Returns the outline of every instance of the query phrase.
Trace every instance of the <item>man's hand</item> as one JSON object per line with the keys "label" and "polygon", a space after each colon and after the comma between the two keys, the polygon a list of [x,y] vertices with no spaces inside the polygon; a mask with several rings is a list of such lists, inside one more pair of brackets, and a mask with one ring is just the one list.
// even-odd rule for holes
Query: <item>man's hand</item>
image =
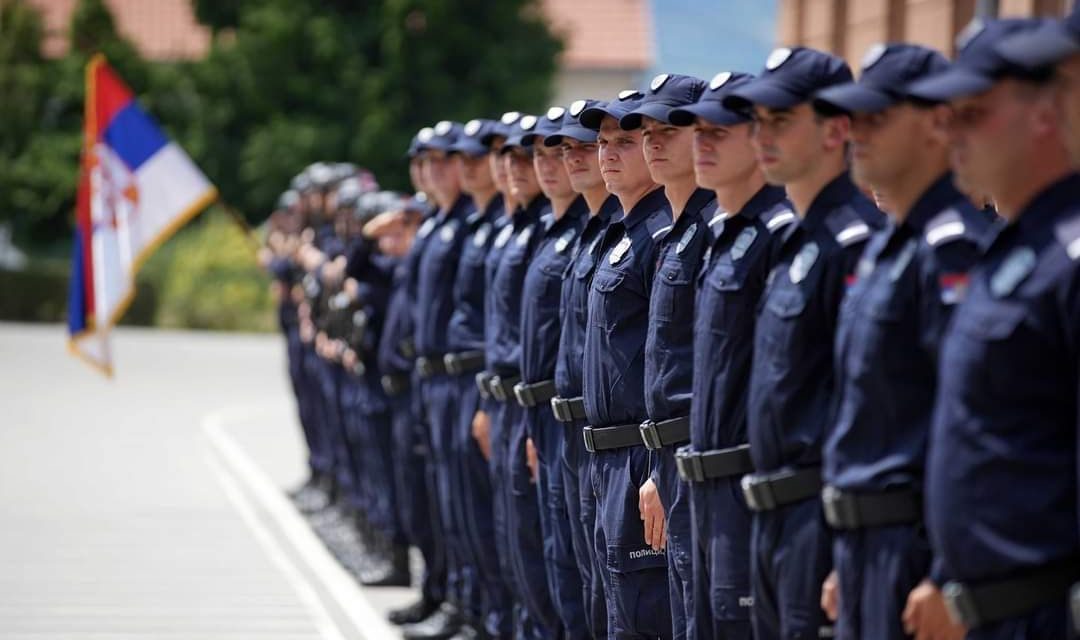
{"label": "man's hand", "polygon": [[657,488],[650,477],[639,489],[639,507],[640,517],[643,521],[645,542],[651,546],[653,550],[658,551],[666,547],[666,533],[664,508],[661,502]]}
{"label": "man's hand", "polygon": [[341,355],[341,360],[344,367],[350,371],[354,371],[359,361],[359,358],[354,350],[350,348],[345,348]]}
{"label": "man's hand", "polygon": [[838,617],[838,611],[840,599],[837,572],[833,569],[823,582],[820,603],[822,609],[825,613],[829,620],[835,622]]}
{"label": "man's hand", "polygon": [[478,410],[474,415],[472,423],[472,435],[485,459],[490,461],[491,455],[490,430],[490,417],[483,410]]}
{"label": "man's hand", "polygon": [[526,438],[526,460],[530,473],[531,482],[534,484],[538,481],[538,467],[539,465],[537,452],[534,444],[531,438]]}
{"label": "man's hand", "polygon": [[906,606],[902,614],[902,620],[905,632],[914,635],[915,640],[962,640],[966,634],[966,629],[952,620],[948,614],[943,595],[936,585],[927,578],[920,583],[909,594]]}

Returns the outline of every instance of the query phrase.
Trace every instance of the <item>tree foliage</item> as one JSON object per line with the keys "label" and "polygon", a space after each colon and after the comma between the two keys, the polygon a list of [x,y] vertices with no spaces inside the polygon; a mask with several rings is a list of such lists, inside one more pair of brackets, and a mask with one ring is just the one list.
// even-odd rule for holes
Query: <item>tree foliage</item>
{"label": "tree foliage", "polygon": [[385,187],[407,187],[403,150],[415,130],[438,120],[496,116],[504,110],[535,111],[545,107],[561,43],[550,33],[533,0],[193,0],[195,15],[215,33],[208,57],[194,62],[150,63],[140,59],[134,47],[119,35],[104,0],[78,0],[70,28],[71,51],[59,61],[41,57],[42,20],[24,0],[0,0],[0,219],[14,220],[17,238],[37,244],[65,241],[69,236],[80,145],[84,65],[99,50],[135,90],[144,105],[220,188],[223,199],[253,220],[260,220],[293,174],[315,160],[352,161],[372,169]]}

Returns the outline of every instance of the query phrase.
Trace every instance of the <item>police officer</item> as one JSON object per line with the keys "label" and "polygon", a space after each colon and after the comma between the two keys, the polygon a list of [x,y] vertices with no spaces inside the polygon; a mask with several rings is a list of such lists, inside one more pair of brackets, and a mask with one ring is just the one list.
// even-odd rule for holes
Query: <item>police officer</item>
{"label": "police officer", "polygon": [[459,409],[456,381],[447,373],[444,357],[449,351],[447,328],[453,309],[452,287],[467,229],[467,219],[475,210],[471,200],[461,192],[459,167],[448,154],[462,132],[462,124],[442,120],[434,128],[434,135],[426,144],[428,149],[423,169],[439,209],[431,237],[422,250],[417,265],[417,294],[414,309],[416,368],[421,380],[421,408],[428,427],[428,440],[433,466],[441,530],[446,550],[447,566],[447,602],[427,620],[403,628],[405,638],[443,638],[454,634],[460,626],[465,596],[464,563],[468,556],[463,533],[456,524],[454,490],[456,486],[451,450],[452,436],[458,423]]}
{"label": "police officer", "polygon": [[543,555],[551,597],[566,639],[588,638],[583,595],[582,576],[575,557],[564,483],[563,464],[564,432],[551,411],[550,399],[556,395],[554,375],[560,333],[559,308],[563,273],[569,260],[571,246],[575,241],[587,214],[587,203],[572,187],[559,148],[546,145],[546,138],[562,128],[567,112],[564,107],[552,107],[538,121],[531,135],[533,147],[533,167],[541,190],[549,201],[535,232],[534,249],[523,280],[521,292],[521,381],[513,388],[516,399],[523,409],[525,433],[535,447],[538,467],[534,475],[537,492],[541,531],[544,540]]}
{"label": "police officer", "polygon": [[821,512],[821,446],[827,427],[834,380],[832,348],[837,312],[846,286],[854,274],[855,264],[873,228],[881,227],[881,212],[851,183],[845,159],[849,118],[841,114],[815,113],[809,100],[815,91],[852,80],[852,73],[841,59],[811,48],[780,48],[770,53],[763,74],[732,92],[723,103],[732,108],[753,108],[756,152],[767,181],[784,185],[800,221],[787,230],[759,307],[748,401],[748,434],[755,473],[742,478],[747,503],[755,511],[752,542],[753,622],[756,637],[815,637],[829,626],[820,607],[821,584],[831,568],[830,537]]}
{"label": "police officer", "polygon": [[563,426],[563,481],[568,518],[578,570],[581,575],[586,625],[593,638],[607,638],[607,612],[601,573],[606,573],[606,557],[597,556],[595,545],[596,510],[591,481],[591,456],[585,448],[582,433],[585,418],[582,391],[582,354],[587,315],[588,286],[596,261],[596,248],[609,220],[619,207],[618,199],[607,191],[600,169],[596,131],[581,125],[580,116],[591,107],[603,107],[604,103],[593,100],[578,100],[571,105],[560,129],[543,140],[545,145],[559,147],[571,188],[583,196],[589,212],[583,228],[570,247],[567,268],[563,271],[559,309],[560,335],[554,373],[554,384],[558,395],[551,399],[552,414]]}
{"label": "police officer", "polygon": [[649,479],[639,489],[645,541],[658,551],[663,546],[666,552],[674,638],[685,638],[689,621],[693,614],[692,573],[689,503],[677,499],[679,480],[674,457],[674,446],[688,441],[692,366],[692,332],[695,288],[692,284],[706,246],[705,222],[715,213],[715,194],[696,185],[693,160],[693,129],[672,123],[670,116],[672,110],[695,103],[707,85],[699,79],[680,75],[660,74],[653,79],[640,106],[619,121],[623,129],[642,129],[643,151],[652,180],[662,185],[673,215],[674,226],[658,244],[657,268],[653,276],[644,357],[645,404],[648,419],[640,425],[643,444],[657,457]]}
{"label": "police officer", "polygon": [[464,569],[466,573],[465,626],[461,635],[506,637],[512,632],[512,612],[510,596],[496,557],[490,551],[495,545],[495,534],[492,521],[493,503],[491,480],[487,459],[473,433],[473,425],[480,406],[480,397],[474,376],[485,368],[484,335],[485,260],[494,237],[493,226],[504,214],[504,199],[497,189],[492,172],[489,147],[482,142],[484,137],[497,131],[499,123],[493,120],[470,120],[450,150],[461,174],[463,191],[472,199],[477,210],[466,219],[468,229],[453,288],[454,308],[447,331],[450,351],[443,357],[447,370],[456,383],[460,407],[451,443],[451,462],[457,469],[458,526],[464,533],[465,549],[468,554]]}
{"label": "police officer", "polygon": [[1005,223],[972,270],[966,298],[954,312],[939,360],[939,383],[927,464],[926,515],[931,542],[940,562],[932,577],[949,580],[942,589],[953,615],[968,628],[970,638],[1066,637],[1066,593],[1080,575],[1076,501],[1077,373],[1080,306],[1080,272],[1077,247],[1080,242],[1080,177],[1072,172],[1058,122],[1050,73],[1026,71],[1004,60],[994,49],[1006,36],[1039,28],[1043,21],[1014,19],[974,23],[959,36],[957,60],[945,71],[915,84],[910,91],[920,98],[949,101],[952,108],[950,156],[955,170],[965,181],[991,194]]}
{"label": "police officer", "polygon": [[782,188],[767,184],[753,152],[749,115],[723,107],[724,98],[753,79],[746,73],[718,72],[696,104],[675,109],[668,117],[678,125],[694,125],[694,167],[697,185],[714,190],[719,208],[704,224],[706,249],[698,275],[693,328],[693,382],[690,411],[690,445],[678,451],[677,464],[685,483],[680,486],[679,502],[690,502],[692,515],[693,612],[687,630],[689,638],[704,639],[750,639],[750,515],[737,484],[741,476],[751,470],[746,430],[747,375],[751,361],[756,308],[785,230],[796,220]]}
{"label": "police officer", "polygon": [[584,408],[589,425],[582,430],[587,449],[593,456],[593,489],[597,501],[596,554],[606,559],[605,568],[609,637],[671,637],[672,630],[665,554],[646,541],[641,523],[638,489],[649,476],[649,453],[642,444],[639,426],[648,417],[644,400],[644,357],[649,301],[658,253],[658,242],[671,227],[671,210],[663,190],[652,179],[643,154],[641,129],[623,130],[619,121],[641,105],[642,93],[624,92],[619,99],[583,111],[581,123],[599,131],[600,166],[608,190],[619,198],[623,214],[610,222],[597,249],[598,261],[589,289],[582,376]]}
{"label": "police officer", "polygon": [[505,162],[514,209],[511,222],[500,231],[494,242],[493,255],[497,249],[489,284],[486,312],[487,368],[492,373],[488,391],[501,406],[493,419],[493,433],[498,432],[501,482],[504,488],[509,562],[519,606],[517,636],[539,638],[555,636],[560,627],[548,587],[540,525],[540,508],[533,472],[528,462],[536,456],[529,445],[525,411],[517,402],[513,387],[521,381],[521,311],[523,302],[521,293],[526,271],[542,229],[540,218],[549,208],[549,202],[542,192],[533,165],[533,150],[539,118],[525,114],[517,123],[499,151]]}
{"label": "police officer", "polygon": [[[816,95],[817,108],[852,113],[851,139],[854,177],[858,183],[874,190],[889,213],[890,223],[870,240],[841,311],[836,343],[837,411],[824,449],[823,462],[826,486],[822,494],[826,518],[835,531],[833,558],[838,589],[837,638],[903,638],[910,634],[962,637],[963,629],[949,624],[934,584],[927,579],[932,554],[922,526],[922,474],[936,383],[935,371],[942,336],[991,221],[957,190],[948,171],[947,109],[912,100],[906,87],[945,68],[949,62],[938,52],[912,44],[873,45],[864,58],[859,82],[829,88]],[[911,606],[902,622],[910,593]]]}

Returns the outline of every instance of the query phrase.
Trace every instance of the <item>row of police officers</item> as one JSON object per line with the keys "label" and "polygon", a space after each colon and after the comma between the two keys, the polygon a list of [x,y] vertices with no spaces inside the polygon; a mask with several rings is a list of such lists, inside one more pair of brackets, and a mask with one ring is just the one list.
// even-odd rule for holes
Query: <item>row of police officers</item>
{"label": "row of police officers", "polygon": [[313,480],[293,497],[364,584],[408,584],[408,545],[418,547],[424,560],[420,602],[391,614],[407,638],[921,638],[1063,638],[1070,637],[1069,591],[1080,579],[1077,477],[1080,376],[1080,10],[1064,20],[1008,19],[973,22],[959,37],[955,61],[925,47],[900,43],[873,46],[865,55],[857,82],[843,59],[806,47],[776,49],[759,75],[722,71],[709,82],[677,74],[658,74],[647,87],[529,115],[440,123],[417,133],[408,151],[415,198],[379,191],[370,176],[352,166],[314,165],[300,174],[276,211],[266,261],[274,274]]}

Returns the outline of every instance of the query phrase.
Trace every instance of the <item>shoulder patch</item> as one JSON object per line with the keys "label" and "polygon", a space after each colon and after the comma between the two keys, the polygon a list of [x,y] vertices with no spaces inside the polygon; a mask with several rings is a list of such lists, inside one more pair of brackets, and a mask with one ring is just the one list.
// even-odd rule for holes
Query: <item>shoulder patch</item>
{"label": "shoulder patch", "polygon": [[1065,248],[1067,254],[1072,261],[1080,260],[1080,215],[1075,215],[1070,218],[1060,222],[1055,227],[1055,235]]}
{"label": "shoulder patch", "polygon": [[963,219],[957,210],[950,208],[936,216],[927,223],[924,234],[925,241],[931,246],[938,246],[962,238],[967,230]]}
{"label": "shoulder patch", "polygon": [[520,231],[517,237],[516,242],[517,246],[522,247],[526,245],[530,241],[533,231],[533,226],[527,226]]}
{"label": "shoulder patch", "polygon": [[765,223],[768,230],[772,232],[795,221],[797,217],[791,209],[781,209],[768,218]]}
{"label": "shoulder patch", "polygon": [[871,233],[871,229],[851,207],[844,207],[828,217],[825,222],[828,229],[832,232],[837,243],[844,247],[852,245],[869,237]]}
{"label": "shoulder patch", "polygon": [[504,247],[513,234],[513,228],[512,224],[505,224],[502,228],[494,243],[496,249],[500,249]]}
{"label": "shoulder patch", "polygon": [[480,247],[486,243],[491,233],[491,223],[486,222],[479,226],[474,235],[473,242],[475,246]]}

